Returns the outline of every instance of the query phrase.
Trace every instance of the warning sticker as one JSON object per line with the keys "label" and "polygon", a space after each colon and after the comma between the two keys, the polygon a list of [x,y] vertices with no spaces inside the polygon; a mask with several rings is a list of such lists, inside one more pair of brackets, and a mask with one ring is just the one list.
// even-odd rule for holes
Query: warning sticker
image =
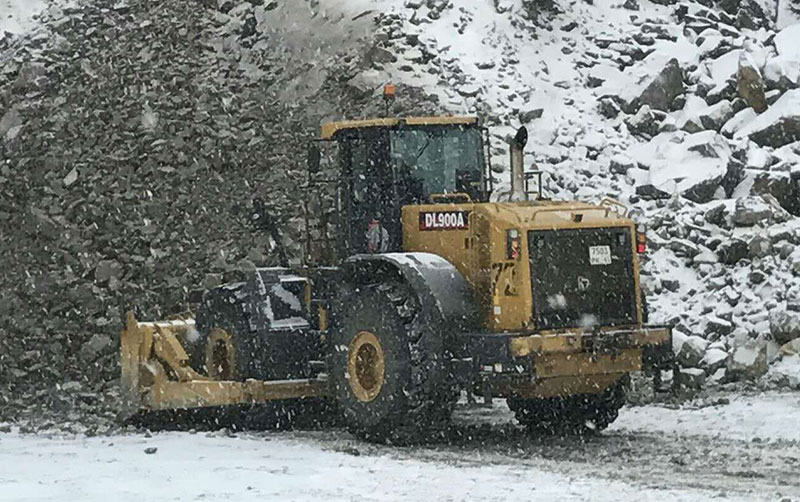
{"label": "warning sticker", "polygon": [[607,246],[590,246],[589,251],[590,265],[608,265],[612,263],[611,255],[610,246],[606,245]]}

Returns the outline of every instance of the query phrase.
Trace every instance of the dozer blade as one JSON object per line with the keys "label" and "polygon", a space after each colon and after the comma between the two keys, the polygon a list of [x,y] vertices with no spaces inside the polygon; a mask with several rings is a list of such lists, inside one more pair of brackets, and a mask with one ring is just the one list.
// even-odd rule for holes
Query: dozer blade
{"label": "dozer blade", "polygon": [[321,397],[329,392],[326,378],[310,379],[263,381],[250,379],[245,381],[215,380],[201,374],[189,366],[189,358],[180,341],[195,329],[194,319],[150,322],[138,322],[132,313],[128,313],[125,327],[121,335],[121,383],[124,402],[124,415],[131,415],[139,411],[196,408],[252,403],[262,403],[270,400]]}

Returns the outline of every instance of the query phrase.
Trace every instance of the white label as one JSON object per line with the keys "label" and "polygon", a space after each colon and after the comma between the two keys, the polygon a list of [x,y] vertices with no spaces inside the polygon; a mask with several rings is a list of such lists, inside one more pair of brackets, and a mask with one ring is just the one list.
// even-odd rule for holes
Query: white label
{"label": "white label", "polygon": [[612,263],[611,256],[610,246],[589,246],[589,256],[591,265],[608,265]]}

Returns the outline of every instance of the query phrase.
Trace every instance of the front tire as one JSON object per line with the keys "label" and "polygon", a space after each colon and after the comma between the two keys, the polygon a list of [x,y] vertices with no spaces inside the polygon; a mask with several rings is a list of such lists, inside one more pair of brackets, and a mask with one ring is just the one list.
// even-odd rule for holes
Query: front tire
{"label": "front tire", "polygon": [[420,319],[418,298],[407,284],[399,282],[355,286],[342,295],[338,308],[334,310],[329,364],[334,393],[345,423],[350,431],[364,439],[398,444],[416,441],[448,420],[458,394],[450,376],[449,367],[444,348],[443,328],[435,323],[422,323]]}
{"label": "front tire", "polygon": [[605,429],[617,419],[620,410],[626,401],[626,393],[630,377],[626,375],[619,379],[602,392],[598,394],[588,394],[540,399],[507,399],[507,403],[519,423],[524,426],[532,433],[558,434],[563,433],[582,433],[589,430],[600,431]]}

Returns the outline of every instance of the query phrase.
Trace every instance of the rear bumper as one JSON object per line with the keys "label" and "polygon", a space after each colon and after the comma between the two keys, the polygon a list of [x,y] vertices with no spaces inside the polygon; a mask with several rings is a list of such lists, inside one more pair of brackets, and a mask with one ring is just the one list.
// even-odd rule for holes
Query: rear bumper
{"label": "rear bumper", "polygon": [[606,328],[589,331],[576,330],[539,333],[490,333],[461,335],[461,373],[468,381],[489,383],[495,390],[495,395],[554,395],[574,392],[565,389],[570,386],[576,391],[591,392],[604,388],[625,373],[642,370],[649,372],[659,368],[670,367],[672,362],[672,330],[670,326],[637,326],[620,328]]}
{"label": "rear bumper", "polygon": [[570,331],[522,336],[512,336],[508,342],[508,349],[510,357],[524,357],[530,355],[539,355],[563,353],[613,354],[625,349],[646,348],[651,351],[660,353],[671,350],[672,332],[670,326],[642,326],[634,328],[611,329],[591,331]]}

